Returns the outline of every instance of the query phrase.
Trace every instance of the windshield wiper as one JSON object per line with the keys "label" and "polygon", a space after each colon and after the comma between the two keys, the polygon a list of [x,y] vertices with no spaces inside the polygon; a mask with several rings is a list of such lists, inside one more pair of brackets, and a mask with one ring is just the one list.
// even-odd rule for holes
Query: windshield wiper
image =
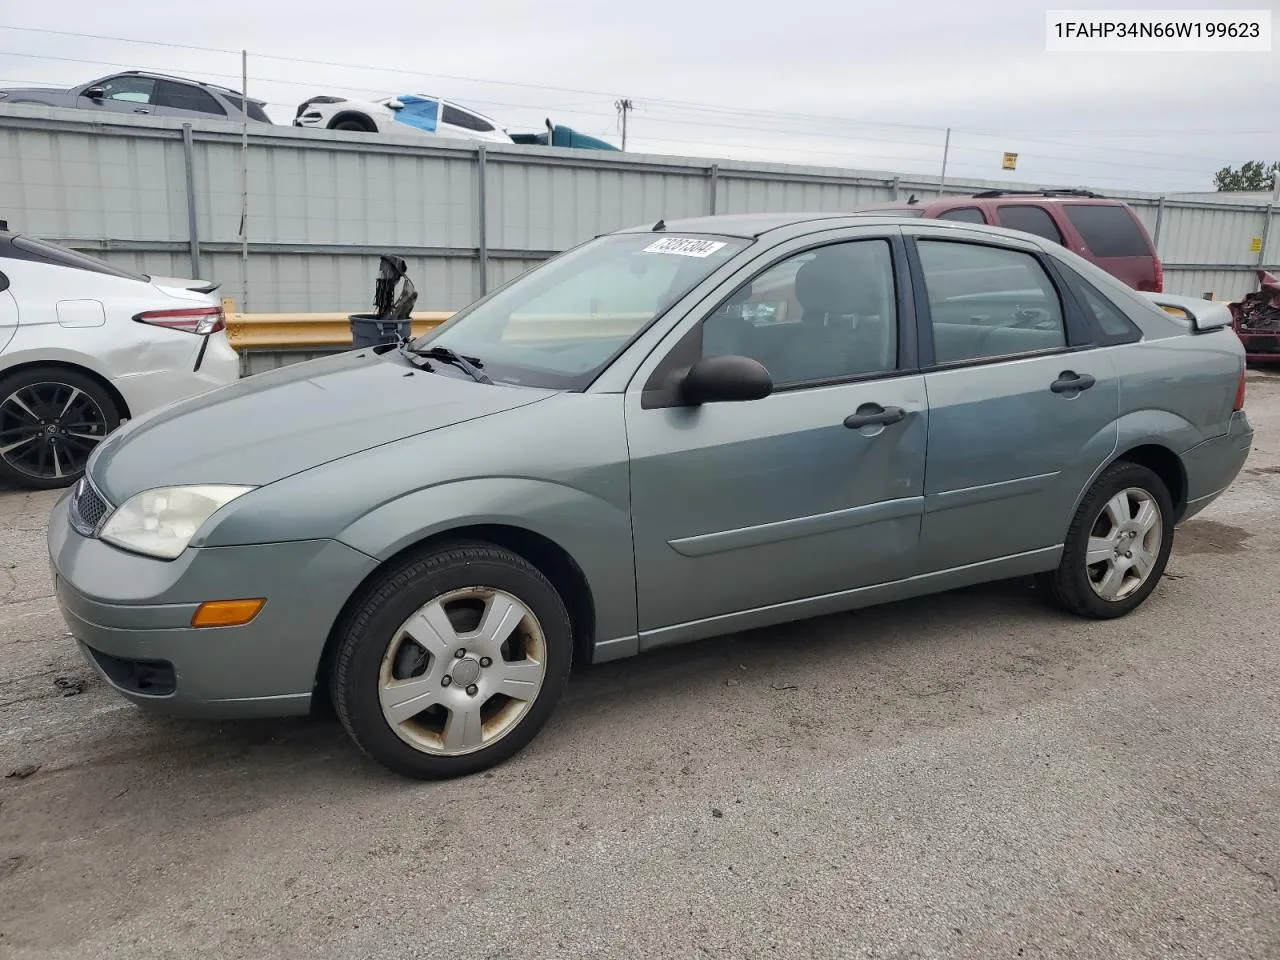
{"label": "windshield wiper", "polygon": [[410,364],[419,369],[429,372],[433,372],[434,368],[417,352],[408,347],[404,342],[398,348],[398,352],[407,359]]}
{"label": "windshield wiper", "polygon": [[472,379],[479,383],[492,384],[492,380],[479,369],[484,364],[477,358],[463,356],[445,346],[436,346],[425,350],[411,350],[417,355],[437,359],[458,367],[468,374]]}

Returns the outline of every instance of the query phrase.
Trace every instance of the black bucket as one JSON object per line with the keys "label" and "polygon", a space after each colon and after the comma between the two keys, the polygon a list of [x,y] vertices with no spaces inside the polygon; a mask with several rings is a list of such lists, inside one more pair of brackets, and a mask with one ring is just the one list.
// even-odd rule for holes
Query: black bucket
{"label": "black bucket", "polygon": [[402,321],[380,320],[376,314],[349,314],[349,323],[352,335],[353,348],[373,347],[381,344],[392,343],[411,336],[411,321],[407,319]]}

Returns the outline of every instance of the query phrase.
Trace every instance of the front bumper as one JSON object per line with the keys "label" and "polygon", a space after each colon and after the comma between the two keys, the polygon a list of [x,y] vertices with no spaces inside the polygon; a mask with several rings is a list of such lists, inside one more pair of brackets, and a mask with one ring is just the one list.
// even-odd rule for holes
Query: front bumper
{"label": "front bumper", "polygon": [[1186,520],[1205,509],[1232,484],[1243,468],[1252,447],[1254,431],[1244,411],[1238,411],[1232,414],[1227,434],[1198,443],[1182,457],[1187,476],[1187,488],[1188,502],[1180,520]]}
{"label": "front bumper", "polygon": [[[69,492],[56,504],[49,521],[48,544],[59,608],[88,661],[116,690],[135,703],[174,714],[221,718],[302,714],[309,710],[320,659],[331,628],[346,600],[377,564],[371,558],[333,540],[316,540],[188,550],[170,563],[131,554],[73,531],[67,519]],[[254,620],[242,627],[191,628],[191,617],[203,601],[265,597],[268,602]]]}

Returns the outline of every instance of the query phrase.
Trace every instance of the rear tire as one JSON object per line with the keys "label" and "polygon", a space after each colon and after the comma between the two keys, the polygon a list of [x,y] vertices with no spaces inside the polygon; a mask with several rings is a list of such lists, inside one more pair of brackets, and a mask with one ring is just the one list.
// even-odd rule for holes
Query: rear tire
{"label": "rear tire", "polygon": [[1107,468],[1088,491],[1069,527],[1059,568],[1037,578],[1037,583],[1064,609],[1079,616],[1095,619],[1122,617],[1143,603],[1159,583],[1167,564],[1174,536],[1174,507],[1167,487],[1152,469],[1122,460]]}
{"label": "rear tire", "polygon": [[28,368],[0,378],[0,480],[29,489],[55,489],[71,485],[83,475],[85,462],[102,439],[120,425],[122,413],[108,391],[93,378],[77,370],[47,364]]}
{"label": "rear tire", "polygon": [[482,771],[508,759],[528,744],[551,715],[567,683],[573,656],[572,630],[565,604],[547,578],[520,556],[491,544],[465,542],[440,546],[391,569],[371,585],[345,625],[333,663],[330,687],[336,712],[351,738],[368,756],[394,772],[419,780],[454,777]]}

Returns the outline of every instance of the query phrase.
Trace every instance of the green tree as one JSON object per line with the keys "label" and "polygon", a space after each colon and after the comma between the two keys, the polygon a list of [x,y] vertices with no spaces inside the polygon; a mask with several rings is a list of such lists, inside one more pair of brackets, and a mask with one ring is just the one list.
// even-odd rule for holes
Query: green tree
{"label": "green tree", "polygon": [[1273,177],[1280,173],[1280,160],[1268,165],[1262,161],[1250,161],[1244,163],[1238,170],[1225,166],[1214,175],[1215,189],[1220,192],[1255,192],[1273,189]]}

